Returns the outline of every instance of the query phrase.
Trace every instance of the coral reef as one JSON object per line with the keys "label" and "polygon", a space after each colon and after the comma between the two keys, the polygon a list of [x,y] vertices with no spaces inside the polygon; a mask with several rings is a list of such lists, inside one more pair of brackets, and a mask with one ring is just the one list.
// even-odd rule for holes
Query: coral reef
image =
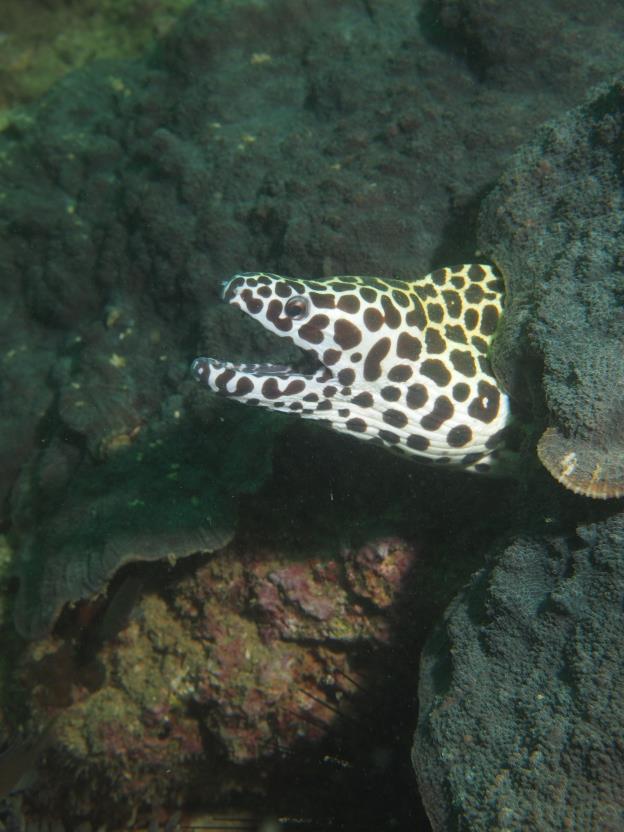
{"label": "coral reef", "polygon": [[4,0],[2,8],[2,28],[0,32],[0,112],[0,129],[17,115],[6,112],[5,108],[32,101],[42,94],[55,81],[68,72],[96,59],[112,59],[136,55],[157,36],[161,36],[170,28],[180,11],[189,5],[190,0],[89,0],[83,0],[78,4],[62,0],[54,2],[30,2],[26,5],[20,0]]}
{"label": "coral reef", "polygon": [[[515,158],[484,204],[480,223],[482,243],[503,269],[509,288],[509,303],[494,355],[495,366],[540,433],[551,422],[539,444],[540,459],[569,492],[529,469],[524,499],[516,507],[507,542],[489,550],[489,562],[453,602],[423,650],[419,691],[421,707],[412,758],[433,831],[470,827],[500,832],[510,829],[618,829],[623,820],[624,707],[622,669],[624,574],[624,516],[621,499],[600,504],[569,493],[576,492],[592,497],[614,497],[622,494],[624,468],[622,332],[622,217],[621,166],[623,85],[618,81],[595,89],[587,103],[543,126]],[[561,456],[549,457],[554,446]]]}
{"label": "coral reef", "polygon": [[[529,127],[580,95],[578,87],[603,71],[582,58],[576,18],[556,9],[546,13],[562,44],[574,41],[578,62],[574,79],[547,48],[532,64],[550,83],[541,92],[496,81],[486,96],[474,66],[440,50],[434,17],[401,0],[370,6],[370,14],[357,2],[309,5],[276,0],[268,5],[198,3],[145,61],[95,65],[66,79],[0,134],[0,224],[11,232],[0,239],[4,361],[10,395],[0,403],[1,522],[19,529],[19,630],[32,637],[48,630],[63,603],[96,592],[134,549],[124,541],[103,557],[101,546],[88,546],[97,563],[76,565],[77,547],[60,539],[62,517],[54,522],[55,564],[48,546],[31,546],[32,539],[45,540],[55,514],[44,505],[53,489],[39,491],[37,477],[69,483],[79,468],[81,483],[99,504],[98,484],[117,471],[115,455],[128,459],[149,425],[155,442],[185,432],[180,442],[191,449],[198,426],[185,412],[201,406],[186,395],[183,380],[191,356],[205,352],[233,354],[220,344],[228,335],[245,356],[261,360],[271,349],[267,336],[213,308],[221,278],[255,266],[288,274],[377,273],[411,277],[435,265],[472,256],[475,207],[480,193]],[[254,489],[269,473],[271,431],[253,454],[241,454],[237,483],[230,455],[245,444],[243,422],[264,429],[257,416],[206,403],[206,435],[220,425],[209,462],[196,461],[201,471],[230,469],[229,481],[213,480],[212,489],[233,496]],[[495,20],[476,5],[471,27],[516,28],[530,44],[541,20],[502,10]],[[616,66],[620,55],[597,12],[586,31],[587,43],[601,42],[601,67]],[[142,484],[162,477],[162,467],[145,467],[129,501],[140,500]],[[498,55],[505,78],[515,74],[520,57],[513,49]],[[168,514],[160,503],[150,504],[154,516]],[[609,10],[609,33],[621,11]],[[174,464],[175,444],[163,453]],[[64,526],[69,539],[81,530]],[[182,544],[177,557],[193,548]]]}
{"label": "coral reef", "polygon": [[[304,744],[317,743],[355,714],[381,650],[387,650],[401,610],[401,596],[409,589],[418,596],[427,590],[425,579],[432,566],[421,549],[398,538],[381,539],[331,558],[322,554],[293,560],[293,554],[234,544],[158,592],[147,590],[134,608],[129,625],[95,653],[76,649],[69,634],[79,632],[67,622],[61,635],[34,643],[22,665],[22,683],[31,690],[38,714],[59,713],[54,749],[41,773],[37,791],[27,797],[31,812],[47,811],[69,826],[82,820],[99,821],[98,796],[106,788],[111,793],[102,818],[110,827],[127,822],[130,808],[148,815],[160,807],[175,807],[199,802],[208,783],[213,805],[235,795],[266,794],[268,776],[278,760]],[[60,785],[56,776],[59,766],[70,775]]]}
{"label": "coral reef", "polygon": [[535,418],[550,425],[537,446],[541,460],[552,475],[573,491],[597,498],[624,496],[624,314],[624,263],[622,259],[624,208],[621,185],[622,141],[624,126],[624,82],[620,80],[593,93],[585,105],[542,127],[516,157],[483,205],[480,218],[480,241],[483,248],[501,267],[507,282],[509,298],[504,321],[494,351],[494,368],[518,400],[535,403]]}
{"label": "coral reef", "polygon": [[[8,721],[29,706],[39,727],[59,711],[59,741],[48,753],[39,786],[23,796],[31,818],[88,818],[99,811],[131,823],[135,812],[176,815],[178,804],[289,797],[292,805],[322,805],[325,787],[337,791],[346,829],[387,829],[405,820],[415,784],[383,762],[404,751],[412,729],[417,649],[443,604],[489,556],[488,576],[500,551],[516,552],[521,539],[540,564],[517,584],[525,607],[536,594],[556,607],[558,583],[542,564],[553,554],[583,571],[581,607],[613,563],[592,572],[586,563],[622,546],[616,521],[601,525],[585,501],[563,490],[539,467],[530,487],[449,478],[300,425],[213,401],[188,379],[188,363],[198,353],[225,354],[256,361],[277,357],[268,335],[216,305],[221,280],[248,268],[315,277],[349,271],[406,277],[475,257],[477,205],[512,153],[538,124],[579,103],[588,86],[620,69],[622,8],[601,1],[591,4],[495,4],[474,0],[335,1],[198,2],[145,59],[94,64],[66,78],[32,107],[13,115],[0,134],[0,300],[2,391],[0,402],[0,526],[14,550],[20,591],[14,609],[21,634],[46,637],[26,649],[19,696],[2,704]],[[579,364],[581,351],[558,316],[556,280],[538,297],[523,281],[521,243],[536,247],[537,235],[509,180],[483,214],[480,237],[525,298],[535,332],[525,331],[513,294],[496,361],[500,375],[540,424],[611,449],[618,426],[605,425],[617,393],[596,370],[596,384]],[[584,233],[610,234],[608,199],[602,218],[585,158],[570,151],[570,136],[550,127],[552,181],[570,183],[574,167],[585,178],[587,202],[563,201],[564,231],[557,227],[547,166],[535,169],[525,182],[534,209],[562,246],[559,272]],[[578,135],[592,165],[617,160],[619,114],[611,92]],[[110,605],[132,606],[133,591],[122,592],[124,564],[142,581],[159,568],[159,582],[146,588],[126,628],[119,610],[89,639],[99,602],[92,597],[109,586]],[[323,744],[353,706],[356,742],[339,775],[323,777],[309,753],[325,756]],[[416,762],[434,821],[444,814],[449,790],[435,753],[421,744]],[[435,554],[407,605],[396,612],[393,602],[413,553],[405,541],[418,541],[416,573],[424,540]],[[540,655],[552,678],[563,648],[557,616],[539,608],[536,626],[553,622],[552,651]],[[584,287],[592,316],[598,314],[616,270]],[[483,599],[469,595],[464,640],[472,646]],[[448,728],[450,757],[477,744]],[[509,371],[518,346],[528,360],[525,384]],[[616,342],[619,289],[605,315]],[[577,619],[603,649],[590,611]],[[441,650],[435,669],[442,679],[455,657]],[[580,275],[606,271],[595,250]],[[537,355],[547,366],[545,391],[530,360]],[[469,795],[467,769],[457,769],[457,794]],[[602,676],[584,688],[585,703],[601,692]],[[512,694],[522,691],[530,674],[523,661]],[[543,281],[543,252],[526,274]],[[516,249],[513,226],[514,206],[523,211]],[[580,381],[563,383],[572,355]],[[342,779],[350,765],[367,776],[358,782]],[[470,661],[457,699],[467,702]],[[423,733],[431,710],[424,681]],[[493,692],[479,713],[491,720]],[[509,682],[509,666],[501,663],[500,685]],[[364,678],[364,707],[353,689]],[[592,411],[597,390],[611,393]],[[381,685],[381,694],[371,695],[368,680]],[[505,579],[515,589],[512,562]],[[581,229],[586,204],[592,220]]]}
{"label": "coral reef", "polygon": [[564,829],[619,829],[624,811],[624,715],[622,646],[624,634],[621,611],[624,597],[624,515],[577,528],[574,533],[515,538],[495,562],[477,574],[466,589],[455,599],[423,651],[419,691],[421,709],[412,757],[421,791],[434,832],[466,827],[493,831],[538,828],[547,832]]}

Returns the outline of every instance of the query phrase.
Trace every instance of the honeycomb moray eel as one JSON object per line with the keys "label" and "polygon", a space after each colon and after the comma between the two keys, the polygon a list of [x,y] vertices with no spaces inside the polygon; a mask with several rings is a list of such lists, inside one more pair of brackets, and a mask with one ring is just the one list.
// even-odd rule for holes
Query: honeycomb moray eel
{"label": "honeycomb moray eel", "polygon": [[503,279],[490,266],[473,264],[439,269],[418,280],[406,281],[374,277],[340,276],[322,280],[296,279],[265,273],[239,273],[224,285],[223,297],[272,332],[312,354],[319,367],[307,375],[289,366],[265,364],[237,364],[206,357],[196,358],[192,365],[193,376],[216,393],[246,403],[316,419],[334,429],[365,439],[424,461],[453,465],[478,473],[508,473],[500,451],[509,417],[509,402],[492,375],[487,352],[502,313]]}

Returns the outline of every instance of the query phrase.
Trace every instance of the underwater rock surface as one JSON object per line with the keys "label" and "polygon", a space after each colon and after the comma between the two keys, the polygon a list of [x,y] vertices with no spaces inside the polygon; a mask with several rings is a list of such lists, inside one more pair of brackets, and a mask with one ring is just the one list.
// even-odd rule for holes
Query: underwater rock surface
{"label": "underwater rock surface", "polygon": [[624,515],[620,514],[605,521],[580,527],[570,534],[514,539],[496,562],[477,573],[467,588],[453,601],[422,653],[419,692],[421,708],[412,757],[424,803],[435,832],[466,828],[493,830],[538,829],[548,832],[564,829],[620,829],[624,813],[624,681],[622,605],[624,601]]}
{"label": "underwater rock surface", "polygon": [[5,109],[36,99],[60,77],[94,59],[134,56],[158,34],[163,34],[172,26],[179,11],[189,5],[192,0],[152,0],[148,5],[142,0],[84,0],[79,4],[60,2],[31,3],[27,6],[20,0],[3,0],[0,28],[0,131],[13,118],[20,117]]}
{"label": "underwater rock surface", "polygon": [[[115,638],[96,652],[78,648],[73,638],[52,637],[33,643],[22,665],[22,681],[30,687],[37,712],[58,715],[55,747],[29,805],[75,829],[84,818],[118,829],[127,825],[132,806],[143,817],[160,806],[178,806],[201,801],[209,785],[212,804],[237,796],[263,795],[274,765],[282,765],[302,743],[317,743],[345,726],[373,695],[381,651],[393,640],[406,590],[427,605],[433,557],[400,538],[380,538],[330,557],[324,551],[309,557],[238,543],[215,555],[192,574],[175,581],[161,593],[148,588],[130,611],[131,620]],[[73,775],[57,786],[55,769],[61,763]],[[97,797],[108,788],[109,797],[104,808]]]}
{"label": "underwater rock surface", "polygon": [[[508,303],[493,357],[497,372],[525,413],[534,419],[538,434],[550,424],[539,445],[539,458],[568,491],[536,479],[518,503],[507,543],[488,552],[489,562],[454,600],[423,649],[419,689],[420,715],[411,757],[433,831],[469,828],[495,830],[620,829],[624,818],[624,620],[624,517],[621,500],[602,504],[572,495],[571,490],[593,497],[619,496],[624,485],[624,297],[622,163],[624,86],[620,81],[596,89],[586,104],[544,125],[514,159],[483,205],[480,220],[480,244],[502,269],[508,288]],[[554,446],[561,455],[553,461],[548,454]]]}
{"label": "underwater rock surface", "polygon": [[[188,416],[203,408],[214,447],[205,463],[198,448],[196,470],[180,469],[195,483],[185,493],[208,503],[213,517],[240,492],[253,491],[269,474],[273,427],[266,432],[259,456],[241,453],[236,466],[230,462],[233,449],[245,449],[245,425],[265,426],[259,414],[198,399],[184,384],[189,361],[197,354],[232,354],[232,345],[255,362],[270,354],[268,337],[214,307],[222,278],[257,267],[285,274],[375,273],[411,277],[473,256],[476,206],[481,192],[499,173],[510,150],[543,118],[578,100],[579,89],[620,64],[619,42],[612,36],[623,10],[594,4],[589,19],[556,9],[533,16],[503,9],[498,16],[481,3],[385,3],[275,2],[199,3],[144,62],[101,62],[64,80],[0,134],[0,307],[3,311],[4,389],[0,412],[0,523],[18,532],[20,591],[16,619],[21,633],[33,637],[48,631],[64,602],[97,592],[120,565],[140,549],[140,557],[187,554],[202,519],[196,514],[180,547],[137,547],[115,538],[83,547],[76,540],[101,536],[107,509],[98,487],[124,466],[113,458],[175,435],[190,450],[202,420]],[[178,528],[179,519],[148,486],[163,535]],[[519,67],[528,57],[516,47],[540,36],[543,50],[529,59],[534,74],[523,82]],[[139,477],[132,492],[127,481],[126,526],[143,488]],[[163,477],[154,453],[143,467],[143,483]],[[218,533],[230,536],[235,516],[225,508]],[[468,48],[473,37],[490,48],[486,57]],[[506,32],[516,48],[494,48]],[[575,56],[575,72],[561,57],[569,48]],[[148,517],[135,529],[144,539],[150,532]],[[79,494],[90,494],[95,524]],[[177,439],[163,455],[173,466]],[[583,43],[601,55],[598,64],[584,52]]]}
{"label": "underwater rock surface", "polygon": [[536,419],[549,426],[537,445],[540,459],[553,476],[574,492],[598,498],[624,496],[624,215],[622,172],[624,132],[624,80],[600,88],[587,103],[539,129],[533,139],[518,152],[495,188],[484,202],[480,215],[479,238],[483,249],[498,265],[504,274],[508,291],[505,316],[492,352],[496,374],[518,401],[533,402]]}

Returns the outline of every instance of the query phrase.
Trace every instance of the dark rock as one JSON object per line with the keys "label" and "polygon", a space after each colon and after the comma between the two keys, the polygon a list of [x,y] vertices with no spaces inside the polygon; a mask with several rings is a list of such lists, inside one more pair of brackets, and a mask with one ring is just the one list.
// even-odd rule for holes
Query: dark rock
{"label": "dark rock", "polygon": [[[622,20],[623,10],[607,0],[598,0],[590,6],[583,0],[556,0],[550,4],[538,0],[525,0],[521,3],[493,3],[488,0],[426,0],[422,17],[426,32],[431,40],[461,60],[482,82],[518,92],[530,93],[532,99],[555,94],[557,101],[564,99],[573,105],[578,99],[578,91],[587,89],[613,72],[621,63],[618,25]],[[586,39],[590,31],[594,46]]]}
{"label": "dark rock", "polygon": [[533,402],[536,426],[542,431],[545,423],[551,425],[539,441],[539,456],[549,471],[568,488],[579,493],[600,498],[624,495],[624,262],[624,201],[622,191],[622,143],[624,139],[624,83],[619,81],[599,89],[588,103],[545,125],[518,154],[484,204],[480,216],[480,245],[504,272],[508,289],[506,312],[492,360],[497,374],[518,402]]}
{"label": "dark rock", "polygon": [[477,573],[468,587],[453,602],[428,643],[421,660],[420,715],[413,751],[413,762],[433,830],[474,829],[502,830],[621,829],[624,813],[624,682],[622,605],[624,598],[624,514],[599,523],[578,527],[575,534],[515,539],[494,563]]}

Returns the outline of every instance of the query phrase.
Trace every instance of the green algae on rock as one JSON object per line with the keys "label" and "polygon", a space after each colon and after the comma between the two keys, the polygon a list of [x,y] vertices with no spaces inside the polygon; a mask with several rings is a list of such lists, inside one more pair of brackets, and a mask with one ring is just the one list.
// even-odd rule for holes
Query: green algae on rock
{"label": "green algae on rock", "polygon": [[[236,432],[215,414],[211,420],[204,411],[202,429],[208,433],[196,435],[192,425],[182,419],[167,428],[146,428],[136,437],[121,436],[104,461],[96,462],[74,445],[55,440],[25,467],[13,492],[14,520],[20,540],[19,578],[20,590],[16,606],[16,624],[21,634],[29,638],[40,637],[50,630],[63,605],[101,592],[119,567],[130,561],[168,559],[172,561],[198,553],[210,553],[223,547],[232,537],[236,520],[236,498],[239,493],[257,489],[270,470],[270,427],[262,420],[244,421]],[[264,443],[265,450],[248,457],[239,451],[224,456],[222,446],[234,440],[238,449]]]}
{"label": "green algae on rock", "polygon": [[[479,192],[498,174],[506,154],[528,127],[577,95],[579,78],[596,74],[592,62],[578,63],[574,84],[547,52],[534,64],[549,80],[548,95],[527,100],[527,91],[492,87],[486,102],[473,69],[429,44],[415,4],[397,0],[367,8],[355,0],[338,4],[275,0],[263,3],[231,2],[198,3],[144,60],[99,62],[67,77],[0,134],[0,225],[10,233],[0,235],[0,290],[8,321],[1,338],[10,394],[0,404],[0,499],[4,516],[24,537],[24,583],[29,600],[21,603],[21,630],[37,633],[65,597],[82,597],[105,579],[101,568],[90,582],[87,566],[62,568],[62,544],[48,574],[49,548],[33,549],[28,541],[44,537],[52,514],[32,498],[42,441],[60,469],[83,458],[80,477],[99,476],[115,448],[125,455],[144,427],[158,421],[162,404],[178,393],[190,359],[209,344],[216,354],[225,353],[225,335],[244,332],[239,323],[217,328],[211,311],[220,280],[244,268],[262,267],[288,274],[393,273],[399,278],[429,271],[432,262],[474,254],[466,234]],[[230,409],[221,415],[232,428],[231,441],[222,441],[217,467],[223,467],[236,442],[236,418]],[[579,36],[559,11],[555,13],[558,49]],[[621,60],[609,37],[601,42],[604,65]],[[252,334],[253,355],[269,357],[269,345]],[[10,507],[7,498],[24,461],[28,466]],[[603,31],[600,17],[586,34],[589,40]],[[538,29],[540,20],[522,19],[529,35]],[[235,494],[247,487],[245,464]],[[71,588],[57,596],[63,573]],[[471,150],[449,156],[449,146]],[[271,432],[262,448],[270,458]],[[609,25],[621,12],[609,9]]]}
{"label": "green algae on rock", "polygon": [[[3,0],[0,36],[0,131],[2,127],[2,110],[34,100],[65,74],[95,60],[125,58],[138,54],[157,36],[162,36],[173,24],[177,17],[193,0],[150,0],[149,4],[141,0],[83,0],[79,3],[56,2],[52,3],[25,3],[21,0]],[[15,115],[5,113],[6,124],[10,124]]]}

